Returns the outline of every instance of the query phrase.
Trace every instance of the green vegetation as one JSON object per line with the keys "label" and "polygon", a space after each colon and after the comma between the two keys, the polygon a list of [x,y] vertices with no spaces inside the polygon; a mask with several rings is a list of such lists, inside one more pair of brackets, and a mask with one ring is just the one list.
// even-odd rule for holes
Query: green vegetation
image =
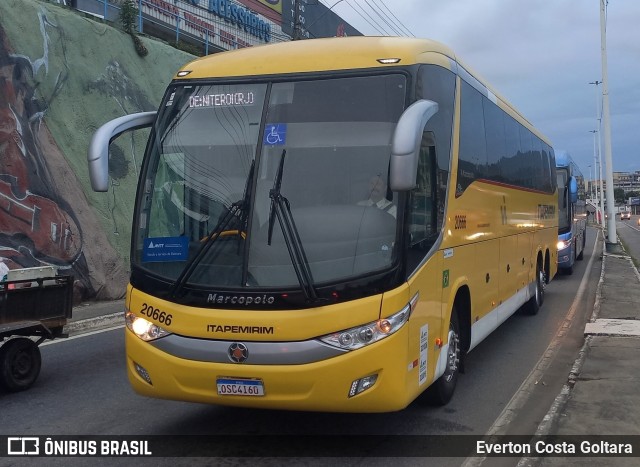
{"label": "green vegetation", "polygon": [[123,28],[131,37],[134,43],[134,46],[136,51],[140,57],[144,57],[148,54],[148,50],[137,35],[135,31],[135,27],[138,16],[138,10],[134,0],[123,0],[120,12],[120,21]]}
{"label": "green vegetation", "polygon": [[192,44],[182,41],[178,41],[171,44],[176,48],[183,51],[196,56],[204,56],[204,47],[202,46]]}

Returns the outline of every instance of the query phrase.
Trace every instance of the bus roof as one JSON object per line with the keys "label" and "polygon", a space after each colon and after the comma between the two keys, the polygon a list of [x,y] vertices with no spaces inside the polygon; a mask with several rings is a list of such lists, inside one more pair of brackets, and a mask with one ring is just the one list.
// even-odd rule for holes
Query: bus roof
{"label": "bus roof", "polygon": [[555,151],[556,168],[569,168],[569,174],[576,177],[583,178],[583,174],[578,166],[567,151],[563,150],[557,150]]}
{"label": "bus roof", "polygon": [[360,37],[312,39],[277,43],[218,53],[197,59],[184,66],[181,71],[190,70],[189,78],[231,77],[357,69],[395,66],[399,63],[383,65],[376,60],[387,58],[398,58],[403,66],[419,63],[430,63],[437,58],[425,59],[424,54],[435,53],[441,55],[443,60],[455,58],[453,52],[444,45],[432,40],[394,37],[378,37],[360,36]]}
{"label": "bus roof", "polygon": [[573,162],[571,157],[567,151],[563,150],[556,150],[555,153],[556,167],[567,167]]}

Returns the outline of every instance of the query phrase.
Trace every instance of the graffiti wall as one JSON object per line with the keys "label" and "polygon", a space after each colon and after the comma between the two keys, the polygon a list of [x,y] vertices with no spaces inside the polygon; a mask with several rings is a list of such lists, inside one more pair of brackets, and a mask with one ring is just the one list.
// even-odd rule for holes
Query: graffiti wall
{"label": "graffiti wall", "polygon": [[93,193],[88,180],[86,158],[87,148],[93,131],[104,122],[123,114],[155,109],[167,84],[178,67],[194,58],[162,43],[143,38],[151,53],[143,59],[137,55],[128,36],[94,19],[57,5],[35,0],[3,0],[0,4],[0,261],[11,269],[48,265],[54,265],[60,273],[73,274],[75,278],[75,300],[110,299],[123,297],[128,279],[130,229],[132,202],[146,136],[141,134],[126,135],[113,145],[110,158],[111,185],[108,193]]}

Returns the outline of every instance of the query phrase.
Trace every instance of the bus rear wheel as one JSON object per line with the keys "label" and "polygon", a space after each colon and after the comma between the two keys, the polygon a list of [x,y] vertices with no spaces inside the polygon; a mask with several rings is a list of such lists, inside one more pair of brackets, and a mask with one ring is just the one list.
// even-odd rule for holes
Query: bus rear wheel
{"label": "bus rear wheel", "polygon": [[545,276],[545,272],[542,265],[540,258],[537,262],[536,272],[535,289],[534,294],[525,305],[525,310],[527,314],[532,315],[536,315],[538,312],[544,301]]}
{"label": "bus rear wheel", "polygon": [[461,346],[460,345],[460,334],[457,314],[455,305],[452,310],[448,335],[448,342],[446,366],[444,373],[428,388],[425,394],[428,402],[433,405],[446,405],[452,398],[456,387],[460,369]]}

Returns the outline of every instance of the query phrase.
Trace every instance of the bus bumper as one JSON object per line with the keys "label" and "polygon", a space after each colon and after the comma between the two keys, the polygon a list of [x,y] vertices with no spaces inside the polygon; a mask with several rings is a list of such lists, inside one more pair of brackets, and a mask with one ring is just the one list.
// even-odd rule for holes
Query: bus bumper
{"label": "bus bumper", "polygon": [[[404,326],[394,334],[374,344],[339,356],[316,362],[298,365],[251,365],[195,361],[175,357],[142,340],[126,329],[127,370],[130,383],[136,392],[147,397],[233,406],[275,409],[332,412],[387,412],[401,410],[411,402],[407,385],[407,377],[417,378],[417,368],[408,368],[406,351],[408,326]],[[263,382],[264,395],[218,395],[217,383],[218,379],[243,379]],[[354,381],[376,374],[377,378],[373,385],[359,394],[348,397]]]}
{"label": "bus bumper", "polygon": [[567,268],[571,266],[572,266],[571,255],[571,250],[569,247],[568,249],[559,251],[558,254],[558,268],[561,269]]}

